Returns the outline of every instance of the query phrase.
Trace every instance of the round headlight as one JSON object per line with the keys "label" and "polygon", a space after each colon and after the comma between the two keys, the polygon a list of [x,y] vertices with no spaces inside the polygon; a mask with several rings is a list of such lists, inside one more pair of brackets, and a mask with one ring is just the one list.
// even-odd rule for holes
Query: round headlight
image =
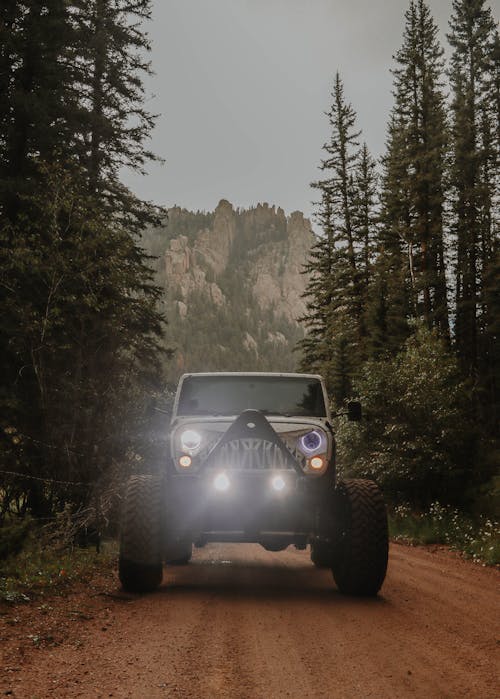
{"label": "round headlight", "polygon": [[303,451],[307,453],[311,453],[318,450],[321,446],[323,441],[322,436],[317,430],[313,430],[304,435],[300,439],[300,445]]}
{"label": "round headlight", "polygon": [[312,457],[309,463],[310,467],[315,471],[318,471],[324,468],[324,461],[322,457],[318,456],[314,456],[316,457]]}
{"label": "round headlight", "polygon": [[194,430],[186,430],[181,434],[180,439],[182,448],[190,450],[196,449],[200,446],[201,442],[201,435]]}
{"label": "round headlight", "polygon": [[214,486],[217,491],[221,492],[225,492],[229,489],[230,485],[230,481],[227,475],[223,472],[217,475],[214,480]]}

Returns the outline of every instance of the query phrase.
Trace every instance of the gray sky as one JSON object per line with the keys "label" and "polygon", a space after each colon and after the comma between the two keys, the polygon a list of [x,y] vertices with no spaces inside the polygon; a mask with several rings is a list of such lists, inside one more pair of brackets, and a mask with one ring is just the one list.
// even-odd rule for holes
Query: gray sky
{"label": "gray sky", "polygon": [[[150,166],[147,177],[125,172],[124,180],[139,196],[167,206],[178,205],[191,209],[213,210],[222,197],[244,208],[264,201],[282,206],[287,213],[299,209],[310,215],[314,194],[308,184],[318,176],[317,168],[328,129],[324,113],[329,107],[334,74],[338,69],[345,84],[345,95],[358,113],[358,124],[374,156],[383,152],[387,119],[392,103],[392,56],[401,44],[407,0],[153,0],[153,22],[147,27],[152,43],[152,62],[156,75],[146,82],[149,110],[160,115],[152,138],[151,149],[166,160],[166,164]],[[451,11],[451,0],[427,0],[441,31],[443,45]],[[500,0],[489,2],[497,18],[500,10]]]}

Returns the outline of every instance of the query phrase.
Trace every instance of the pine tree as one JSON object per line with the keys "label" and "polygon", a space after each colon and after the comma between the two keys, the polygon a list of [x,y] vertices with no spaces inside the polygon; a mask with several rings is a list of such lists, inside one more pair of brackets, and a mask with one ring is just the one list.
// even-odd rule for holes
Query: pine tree
{"label": "pine tree", "polygon": [[356,241],[356,271],[357,277],[356,284],[360,294],[362,309],[359,320],[360,352],[361,358],[366,359],[369,355],[368,345],[370,332],[368,314],[368,308],[370,301],[370,286],[372,282],[376,251],[379,215],[378,206],[378,175],[376,169],[376,165],[365,142],[361,149],[355,175],[355,195],[353,211],[353,219]]}
{"label": "pine tree", "polygon": [[159,222],[153,207],[145,206],[122,185],[119,178],[121,168],[127,167],[143,173],[146,162],[159,159],[143,146],[156,120],[144,107],[143,77],[151,73],[150,63],[145,58],[150,50],[149,39],[140,26],[151,18],[151,0],[79,0],[73,3],[72,21],[75,39],[72,60],[74,76],[79,86],[80,127],[76,134],[79,165],[86,171],[89,192],[98,197],[115,216],[124,217],[128,226],[141,231],[147,223]]}
{"label": "pine tree", "polygon": [[453,50],[450,73],[452,89],[452,150],[451,179],[453,190],[453,228],[456,244],[456,320],[455,325],[456,347],[466,374],[476,377],[488,396],[488,422],[494,425],[498,390],[499,356],[496,347],[498,339],[495,316],[495,298],[500,292],[495,271],[498,267],[498,250],[500,191],[499,159],[500,147],[499,81],[500,65],[500,41],[491,10],[483,0],[454,0],[450,28],[449,40]]}
{"label": "pine tree", "polygon": [[356,115],[354,109],[345,101],[343,84],[338,73],[334,85],[332,106],[327,114],[331,131],[330,137],[323,148],[325,155],[319,166],[325,177],[311,185],[321,192],[316,218],[322,230],[304,272],[311,276],[306,289],[307,313],[303,320],[309,333],[300,344],[304,354],[302,368],[314,369],[324,374],[335,399],[341,403],[350,393],[353,375],[361,363],[366,343],[365,314],[367,285],[372,259],[373,231],[372,233],[375,182],[374,165],[366,145],[360,149],[358,140],[360,132],[355,129]]}
{"label": "pine tree", "polygon": [[409,334],[409,318],[416,316],[417,310],[412,303],[412,289],[415,284],[414,259],[414,246],[407,238],[407,231],[410,226],[410,202],[409,181],[406,175],[406,164],[404,152],[404,134],[398,127],[396,116],[393,112],[388,127],[387,150],[382,160],[383,170],[380,198],[380,220],[377,229],[376,254],[368,296],[367,311],[368,343],[368,356],[375,359],[397,352]]}
{"label": "pine tree", "polygon": [[45,2],[9,0],[0,7],[0,81],[2,98],[0,108],[0,215],[14,221],[22,205],[23,195],[30,195],[35,185],[32,179],[38,176],[37,160],[51,160],[57,151],[67,147],[70,135],[68,126],[70,119],[65,89],[69,82],[68,66],[65,59],[66,45],[71,45],[71,33],[69,28],[67,3],[63,0],[49,0]]}
{"label": "pine tree", "polygon": [[309,277],[305,293],[307,314],[298,320],[307,326],[307,336],[299,342],[298,347],[302,352],[301,368],[306,371],[322,371],[328,360],[329,313],[333,300],[334,291],[332,281],[335,252],[333,236],[332,209],[329,189],[324,182],[322,192],[322,200],[316,213],[316,220],[322,230],[311,250],[308,261],[304,266],[303,273]]}
{"label": "pine tree", "polygon": [[400,291],[404,295],[409,291],[408,310],[414,317],[422,317],[430,328],[435,327],[447,338],[449,333],[443,239],[444,235],[443,212],[445,200],[444,181],[446,137],[446,125],[444,101],[441,89],[441,74],[443,67],[442,51],[437,39],[437,27],[424,0],[412,1],[406,15],[403,45],[396,55],[397,67],[393,70],[395,103],[392,113],[388,133],[387,153],[384,159],[383,206],[383,230],[380,238],[382,254],[389,257],[389,263],[381,266],[396,271],[400,260],[404,267],[404,283]]}
{"label": "pine tree", "polygon": [[[0,51],[1,79],[6,98],[0,107],[0,267],[3,281],[0,290],[2,388],[0,392],[0,424],[17,437],[1,457],[14,471],[63,480],[94,481],[114,459],[122,461],[140,417],[147,391],[159,377],[159,343],[163,323],[157,309],[159,294],[136,235],[145,222],[156,219],[156,211],[133,196],[118,180],[122,164],[140,169],[151,155],[143,147],[154,119],[143,108],[142,74],[149,69],[141,54],[148,46],[140,21],[149,17],[149,3],[100,0],[91,3],[50,0],[43,2],[9,2],[0,9],[2,47]],[[82,493],[33,486],[35,481],[26,481],[25,500],[36,515],[52,511],[66,500],[82,502]]]}

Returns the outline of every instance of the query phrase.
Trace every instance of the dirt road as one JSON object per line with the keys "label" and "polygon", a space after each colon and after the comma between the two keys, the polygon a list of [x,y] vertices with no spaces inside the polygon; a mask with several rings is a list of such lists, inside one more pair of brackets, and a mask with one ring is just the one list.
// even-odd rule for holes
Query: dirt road
{"label": "dirt road", "polygon": [[329,572],[313,568],[306,551],[267,552],[257,545],[210,545],[196,552],[190,566],[169,568],[160,591],[148,596],[124,595],[114,583],[106,589],[83,590],[48,605],[18,607],[16,622],[3,617],[0,695],[26,699],[93,697],[152,699],[167,697],[269,699],[274,697],[360,699],[441,698],[496,699],[500,694],[499,676],[498,571],[481,568],[445,552],[392,545],[388,578],[377,599],[354,599],[338,595]]}

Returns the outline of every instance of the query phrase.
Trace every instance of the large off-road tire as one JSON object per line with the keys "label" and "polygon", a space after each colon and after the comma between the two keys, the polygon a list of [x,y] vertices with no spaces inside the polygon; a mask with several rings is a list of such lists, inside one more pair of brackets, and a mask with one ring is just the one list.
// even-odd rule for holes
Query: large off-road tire
{"label": "large off-road tire", "polygon": [[120,542],[119,569],[119,577],[124,589],[131,592],[148,592],[157,588],[162,580],[162,543],[163,491],[161,478],[149,475],[131,476],[128,482],[123,506]]}
{"label": "large off-road tire", "polygon": [[381,491],[375,483],[369,480],[354,479],[340,482],[337,488],[338,504],[341,510],[342,538],[332,566],[333,577],[341,593],[353,595],[374,596],[380,590],[386,575],[388,556],[388,530],[386,509]]}

